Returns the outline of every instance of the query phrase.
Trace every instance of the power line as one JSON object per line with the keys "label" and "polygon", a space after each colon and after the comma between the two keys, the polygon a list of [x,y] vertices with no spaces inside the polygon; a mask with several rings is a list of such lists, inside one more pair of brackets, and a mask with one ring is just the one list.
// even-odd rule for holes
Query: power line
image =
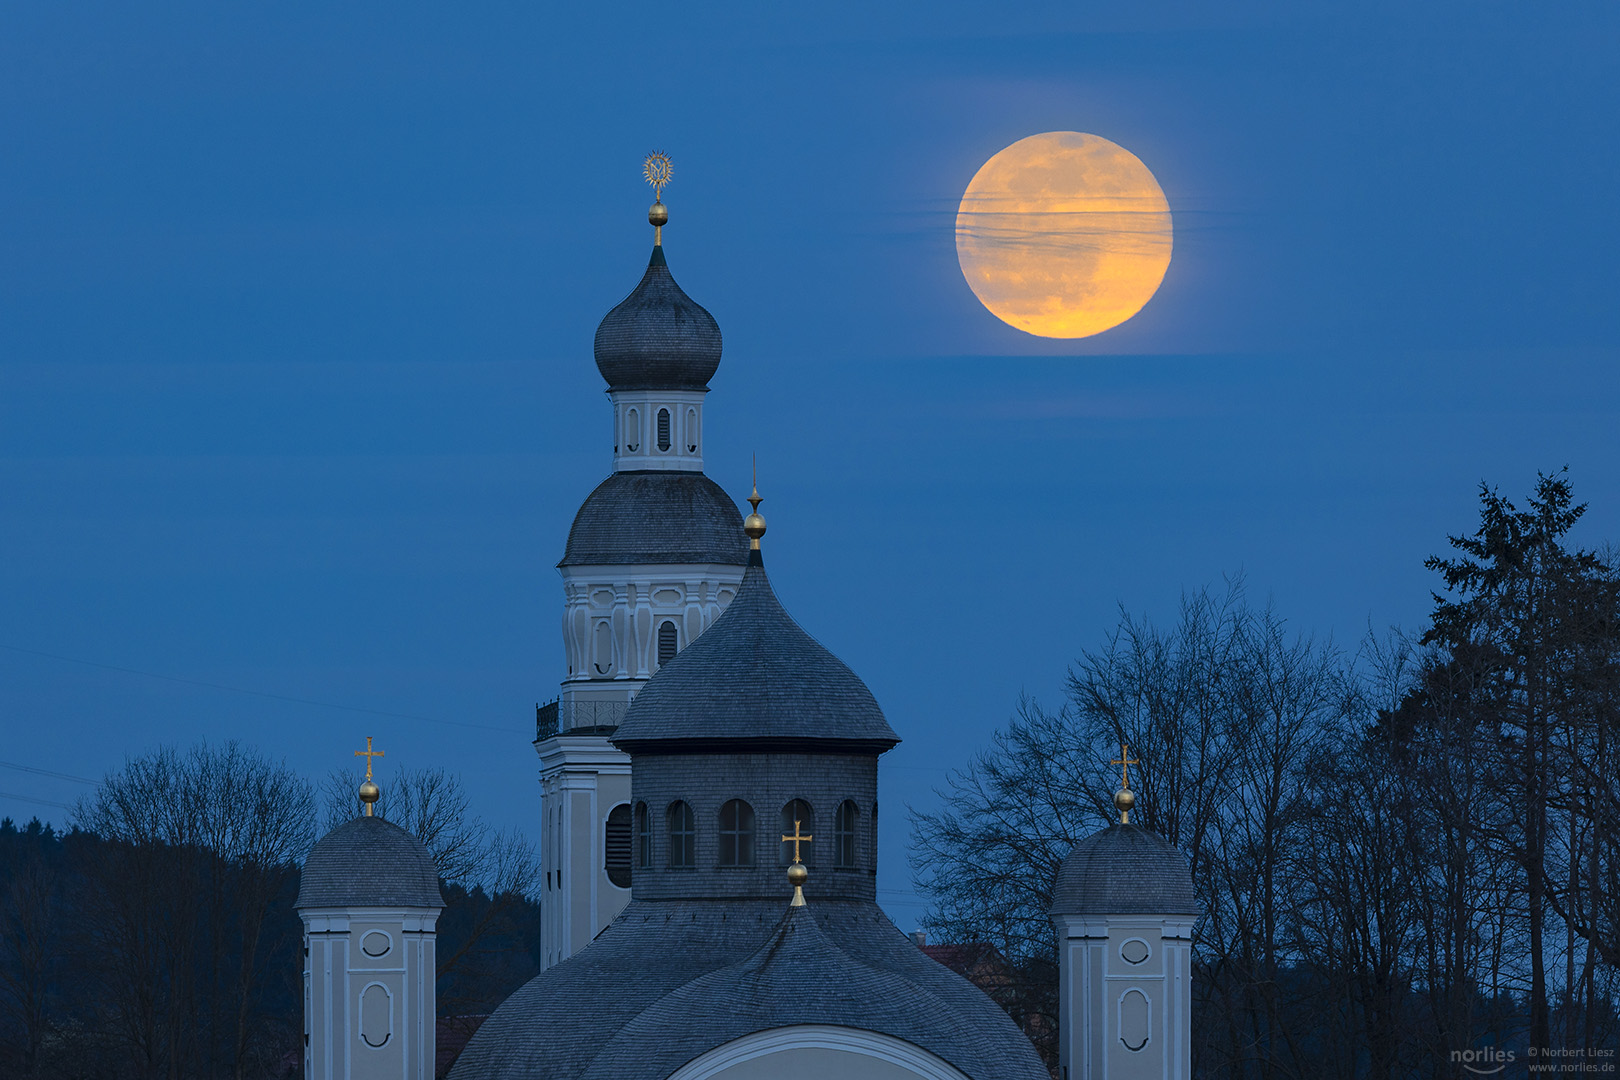
{"label": "power line", "polygon": [[40,799],[8,792],[0,791],[0,798],[7,798],[42,805],[57,807],[68,810],[75,809],[72,805],[55,801]]}
{"label": "power line", "polygon": [[8,762],[0,761],[0,767],[8,768],[29,773],[93,786],[98,785],[98,781],[70,774],[63,773],[32,766]]}
{"label": "power line", "polygon": [[267,699],[383,717],[407,719],[450,726],[514,733],[519,729],[386,711],[303,698],[194,679],[173,676],[81,659],[13,645],[0,642],[0,649],[164,681],[253,696]]}

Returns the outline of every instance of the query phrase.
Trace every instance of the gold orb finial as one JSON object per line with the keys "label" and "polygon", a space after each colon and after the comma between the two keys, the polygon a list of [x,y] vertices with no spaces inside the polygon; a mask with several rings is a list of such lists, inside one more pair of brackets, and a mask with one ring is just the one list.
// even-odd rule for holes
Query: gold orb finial
{"label": "gold orb finial", "polygon": [[655,227],[655,245],[661,246],[661,229],[668,220],[668,210],[661,201],[661,192],[671,179],[671,161],[667,154],[657,151],[647,156],[644,162],[644,178],[655,189],[655,203],[649,208],[648,217],[649,223]]}
{"label": "gold orb finial", "polygon": [[794,834],[784,834],[781,838],[783,843],[793,842],[794,847],[792,864],[788,867],[787,876],[794,889],[794,894],[790,906],[797,907],[805,906],[805,900],[801,888],[808,879],[808,871],[802,862],[800,844],[814,840],[813,835],[803,833],[800,820],[794,819]]}
{"label": "gold orb finial", "polygon": [[765,519],[758,512],[759,504],[764,500],[759,494],[757,488],[757,456],[754,465],[754,477],[752,493],[747,500],[751,504],[752,511],[745,519],[743,524],[744,532],[750,539],[750,546],[752,550],[760,550],[760,540],[767,530]]}
{"label": "gold orb finial", "polygon": [[1110,763],[1120,765],[1122,769],[1121,788],[1114,794],[1113,803],[1120,813],[1120,824],[1129,824],[1129,812],[1135,806],[1136,798],[1130,787],[1128,769],[1131,764],[1140,764],[1140,760],[1130,758],[1128,751],[1128,744],[1121,742],[1121,759],[1115,759]]}
{"label": "gold orb finial", "polygon": [[373,750],[373,737],[367,736],[367,750],[354,752],[356,756],[364,756],[366,760],[366,773],[365,778],[359,790],[359,797],[364,806],[364,816],[373,816],[373,806],[380,797],[380,789],[372,779],[372,766],[374,757],[385,756],[385,752]]}

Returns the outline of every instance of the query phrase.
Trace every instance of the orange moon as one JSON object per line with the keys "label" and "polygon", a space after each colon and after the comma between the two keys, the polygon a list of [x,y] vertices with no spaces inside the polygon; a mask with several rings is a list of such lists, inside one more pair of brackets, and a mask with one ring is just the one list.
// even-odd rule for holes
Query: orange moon
{"label": "orange moon", "polygon": [[1106,138],[1077,132],[1051,132],[1023,138],[996,154],[977,171],[961,199],[956,222],[956,244],[960,267],[971,290],[989,311],[1010,326],[1044,338],[1082,338],[1109,330],[1136,315],[1158,290],[1172,257],[1172,223],[1168,203],[1155,177],[1137,157]]}

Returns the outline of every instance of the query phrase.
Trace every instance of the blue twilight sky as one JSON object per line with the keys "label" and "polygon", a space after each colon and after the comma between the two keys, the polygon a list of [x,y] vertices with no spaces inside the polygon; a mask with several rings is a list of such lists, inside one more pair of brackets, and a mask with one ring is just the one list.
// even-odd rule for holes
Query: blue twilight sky
{"label": "blue twilight sky", "polygon": [[[533,826],[538,805],[531,706],[554,696],[563,671],[557,562],[574,509],[611,466],[610,416],[590,354],[596,321],[637,282],[651,244],[640,158],[662,148],[675,159],[666,247],[677,280],[721,322],[727,348],[708,403],[708,472],[740,499],[758,452],[773,581],[794,615],[868,681],[905,742],[885,759],[882,900],[904,928],[914,924],[903,813],[982,745],[1024,692],[1055,703],[1068,663],[1130,610],[1172,618],[1179,592],[1239,571],[1297,627],[1352,646],[1369,625],[1417,625],[1430,605],[1423,559],[1473,523],[1482,478],[1515,496],[1564,463],[1591,507],[1581,541],[1620,540],[1620,308],[1617,304],[1620,10],[1608,3],[1066,3],[1048,4],[422,5],[4,4],[0,25],[0,761],[91,778],[161,744],[238,737],[319,776],[375,734],[390,766],[442,764],[462,774],[491,823]],[[1135,152],[1159,178],[1175,215],[1175,257],[1159,294],[1134,321],[1080,343],[1038,340],[1000,324],[975,302],[954,261],[955,201],[984,159],[1023,136],[1053,129],[1097,133]],[[82,784],[2,767],[0,813],[60,820]]]}

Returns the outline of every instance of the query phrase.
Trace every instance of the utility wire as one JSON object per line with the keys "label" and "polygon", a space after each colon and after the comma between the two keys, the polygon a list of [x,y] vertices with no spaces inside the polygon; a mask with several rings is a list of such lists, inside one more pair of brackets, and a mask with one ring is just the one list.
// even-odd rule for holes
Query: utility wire
{"label": "utility wire", "polygon": [[68,810],[75,809],[72,805],[55,801],[40,799],[8,792],[0,791],[0,798],[7,798],[42,805],[57,807]]}
{"label": "utility wire", "polygon": [[74,775],[57,772],[33,766],[8,762],[0,761],[0,767],[8,768],[29,773],[93,786],[97,785],[98,781]]}
{"label": "utility wire", "polygon": [[0,649],[101,669],[136,675],[169,682],[249,695],[267,699],[383,717],[399,718],[444,725],[512,733],[516,733],[519,729],[386,711],[307,699],[246,688],[162,674],[75,658],[0,642]]}

